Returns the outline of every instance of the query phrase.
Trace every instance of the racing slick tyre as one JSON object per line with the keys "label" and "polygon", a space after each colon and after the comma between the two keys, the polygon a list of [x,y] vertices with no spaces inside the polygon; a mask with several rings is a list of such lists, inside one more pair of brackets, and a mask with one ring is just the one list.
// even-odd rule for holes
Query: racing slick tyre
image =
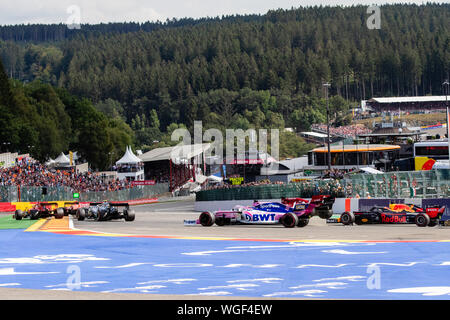
{"label": "racing slick tyre", "polygon": [[101,210],[97,210],[97,214],[95,218],[96,221],[102,221],[104,220],[103,213]]}
{"label": "racing slick tyre", "polygon": [[430,223],[428,225],[429,227],[433,227],[437,225],[438,223],[438,219],[430,219]]}
{"label": "racing slick tyre", "polygon": [[76,217],[78,221],[83,221],[85,219],[86,215],[86,213],[84,209],[83,208],[79,208],[76,213]]}
{"label": "racing slick tyre", "polygon": [[215,216],[213,213],[209,212],[203,212],[200,214],[199,221],[202,226],[212,226],[215,222]]}
{"label": "racing slick tyre", "polygon": [[225,224],[225,218],[223,217],[216,217],[215,220],[215,224],[219,226],[224,226]]}
{"label": "racing slick tyre", "polygon": [[125,221],[130,221],[130,222],[135,220],[135,214],[134,210],[129,209],[125,211],[124,210],[125,217]]}
{"label": "racing slick tyre", "polygon": [[333,214],[333,211],[327,208],[328,209],[318,209],[317,212],[318,216],[323,219],[330,219]]}
{"label": "racing slick tyre", "polygon": [[21,210],[16,210],[14,216],[15,220],[22,220],[23,216],[23,211]]}
{"label": "racing slick tyre", "polygon": [[297,215],[291,212],[289,212],[282,216],[282,217],[280,220],[284,227],[291,228],[296,227],[294,226],[298,225],[298,220],[299,220]]}
{"label": "racing slick tyre", "polygon": [[355,221],[355,217],[353,213],[351,212],[343,212],[340,218],[341,222],[345,225],[350,225],[354,223]]}
{"label": "racing slick tyre", "polygon": [[297,226],[299,227],[303,227],[307,226],[309,222],[309,218],[299,218],[298,221]]}
{"label": "racing slick tyre", "polygon": [[62,219],[64,216],[64,209],[62,208],[57,208],[55,211],[55,218],[58,219]]}
{"label": "racing slick tyre", "polygon": [[30,220],[37,220],[39,216],[39,212],[37,211],[31,211],[30,210],[29,215]]}
{"label": "racing slick tyre", "polygon": [[430,223],[430,217],[425,213],[419,213],[415,218],[415,222],[417,226],[421,227],[425,227],[429,225]]}

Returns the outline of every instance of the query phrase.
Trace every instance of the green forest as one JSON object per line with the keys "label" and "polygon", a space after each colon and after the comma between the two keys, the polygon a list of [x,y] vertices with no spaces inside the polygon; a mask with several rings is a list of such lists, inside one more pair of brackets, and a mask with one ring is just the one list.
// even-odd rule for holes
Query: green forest
{"label": "green forest", "polygon": [[[96,25],[82,25],[80,30],[69,30],[63,25],[32,25],[0,26],[0,57],[3,62],[1,113],[0,121],[9,130],[3,130],[1,140],[10,142],[12,147],[28,152],[41,160],[70,149],[77,150],[97,168],[105,168],[111,160],[120,157],[127,143],[145,151],[155,147],[171,144],[170,133],[178,127],[192,128],[194,120],[203,120],[203,128],[280,128],[291,127],[297,130],[308,130],[311,124],[325,122],[326,106],[322,83],[330,81],[330,107],[334,126],[348,124],[351,120],[348,111],[362,100],[375,96],[442,95],[442,82],[450,76],[450,4],[427,4],[423,5],[381,5],[381,29],[370,30],[365,23],[369,17],[364,6],[340,7],[314,7],[270,11],[264,15],[233,16],[202,19],[185,19],[154,23],[116,23]],[[302,139],[286,132],[280,139],[294,148],[282,148],[281,157],[299,156],[309,148]]]}

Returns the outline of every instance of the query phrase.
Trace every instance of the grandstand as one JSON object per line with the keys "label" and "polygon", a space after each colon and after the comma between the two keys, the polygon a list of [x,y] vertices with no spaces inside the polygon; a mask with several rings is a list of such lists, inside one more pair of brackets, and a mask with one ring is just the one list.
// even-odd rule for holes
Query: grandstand
{"label": "grandstand", "polygon": [[173,191],[183,185],[191,179],[196,179],[196,172],[199,170],[198,165],[204,163],[203,158],[205,153],[212,145],[208,143],[203,144],[198,144],[158,148],[151,150],[139,156],[144,164],[144,172],[145,180],[153,180],[157,183],[169,182],[169,191]]}
{"label": "grandstand", "polygon": [[449,96],[442,95],[444,96],[425,96],[403,97],[392,97],[372,98],[366,101],[365,102],[363,111],[370,109],[376,112],[389,111],[398,111],[399,109],[402,111],[418,110],[429,111],[445,110]]}

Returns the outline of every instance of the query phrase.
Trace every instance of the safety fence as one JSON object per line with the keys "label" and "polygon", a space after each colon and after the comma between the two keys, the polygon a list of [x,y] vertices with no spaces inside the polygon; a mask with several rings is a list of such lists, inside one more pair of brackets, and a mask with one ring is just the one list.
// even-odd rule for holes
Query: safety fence
{"label": "safety fence", "polygon": [[346,192],[347,197],[398,198],[446,198],[450,197],[450,169],[435,169],[437,170],[422,171],[394,172],[379,174],[357,174],[345,180]]}
{"label": "safety fence", "polygon": [[111,201],[124,201],[149,198],[169,192],[169,187],[168,183],[159,183],[161,184],[136,186],[131,188],[115,191],[91,192],[79,192],[79,197],[74,199],[74,190],[64,187],[36,187],[22,186],[20,189],[14,186],[0,186],[0,202],[10,202],[25,201],[29,202],[44,201],[55,201],[76,200],[86,202],[94,202],[106,200]]}
{"label": "safety fence", "polygon": [[217,189],[200,191],[196,193],[196,201],[230,200],[267,199],[279,199],[282,197],[298,197],[309,198],[314,195],[325,194],[329,194],[335,197],[345,197],[345,189],[340,180],[309,180],[309,181],[285,184],[269,184],[252,186],[234,187],[226,189]]}
{"label": "safety fence", "polygon": [[210,190],[202,190],[196,194],[196,201],[244,200],[263,199],[279,199],[282,197],[298,197],[309,198],[315,195],[324,194],[328,194],[338,198],[450,198],[450,169],[438,169],[426,171],[392,172],[380,174],[357,174],[351,175],[344,179],[337,180],[333,179],[317,179],[285,184],[268,184],[238,187],[234,186],[227,188],[214,189]]}

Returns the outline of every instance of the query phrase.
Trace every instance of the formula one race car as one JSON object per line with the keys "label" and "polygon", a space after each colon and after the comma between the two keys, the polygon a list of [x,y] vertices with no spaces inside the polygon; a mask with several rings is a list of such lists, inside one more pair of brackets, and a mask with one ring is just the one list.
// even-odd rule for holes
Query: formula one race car
{"label": "formula one race car", "polygon": [[342,213],[340,220],[344,225],[351,225],[354,223],[358,225],[365,224],[415,224],[420,227],[431,226],[437,225],[445,211],[446,207],[445,206],[439,207],[434,207],[422,208],[411,205],[397,205],[392,209],[387,207],[375,206],[368,211],[346,212]]}
{"label": "formula one race car", "polygon": [[83,204],[77,201],[68,201],[63,203],[64,214],[65,216],[72,215],[76,215],[78,209],[82,208],[86,208],[90,205],[86,204]]}
{"label": "formula one race car", "polygon": [[309,201],[299,198],[283,198],[282,203],[276,202],[261,203],[255,200],[252,206],[237,206],[230,211],[226,211],[204,212],[200,214],[199,218],[195,223],[204,226],[212,226],[214,223],[219,226],[237,224],[282,224],[283,226],[291,228],[296,226],[301,227],[308,225],[309,219],[313,216],[318,216],[325,219],[329,218],[332,214],[332,206],[334,202],[334,197],[320,195],[322,196],[315,196]]}
{"label": "formula one race car", "polygon": [[[130,209],[128,203],[113,203],[105,201],[104,202],[94,203],[90,203],[89,207],[85,208],[81,207],[77,209],[76,218],[80,221],[87,219],[92,219],[98,221],[104,221],[121,219],[125,219],[125,221],[135,221],[135,215],[134,210]],[[118,207],[125,207],[121,213],[118,208]]]}
{"label": "formula one race car", "polygon": [[18,220],[22,220],[24,218],[28,218],[32,220],[38,219],[42,218],[53,217],[57,219],[62,219],[64,216],[64,209],[58,206],[58,202],[39,202],[34,205],[29,209],[25,211],[20,210],[16,210],[14,214],[14,219]]}

